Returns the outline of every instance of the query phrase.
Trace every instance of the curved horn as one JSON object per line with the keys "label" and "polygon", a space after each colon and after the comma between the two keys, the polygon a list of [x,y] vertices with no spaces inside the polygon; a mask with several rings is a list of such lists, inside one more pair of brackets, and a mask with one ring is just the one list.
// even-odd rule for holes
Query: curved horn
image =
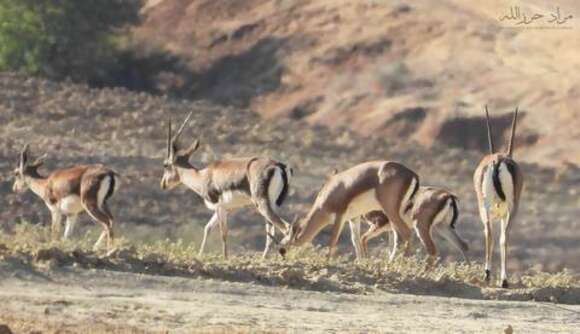
{"label": "curved horn", "polygon": [[489,119],[489,117],[487,105],[485,105],[486,121],[487,131],[489,150],[490,150],[490,154],[494,154],[495,149],[494,151],[493,137],[491,125]]}
{"label": "curved horn", "polygon": [[191,111],[186,118],[178,130],[176,134],[173,138],[173,141],[176,141],[182,133],[185,127],[189,121],[193,113],[193,111]]}
{"label": "curved horn", "polygon": [[507,155],[510,157],[512,156],[514,140],[515,136],[516,126],[517,121],[517,117],[519,106],[515,108],[515,110],[512,121],[512,125],[511,132],[508,149]]}
{"label": "curved horn", "polygon": [[169,119],[168,124],[167,143],[167,157],[170,157],[171,153],[172,139],[172,129],[171,119]]}
{"label": "curved horn", "polygon": [[20,159],[19,164],[20,162],[20,167],[23,168],[26,163],[28,159],[29,147],[30,147],[29,143],[25,143],[24,147],[20,154]]}

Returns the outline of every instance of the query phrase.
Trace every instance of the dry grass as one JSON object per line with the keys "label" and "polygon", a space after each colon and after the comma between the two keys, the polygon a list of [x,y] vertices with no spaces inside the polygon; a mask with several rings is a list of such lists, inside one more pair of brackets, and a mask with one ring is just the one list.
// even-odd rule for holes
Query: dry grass
{"label": "dry grass", "polygon": [[345,256],[330,260],[326,259],[327,249],[312,247],[291,250],[285,259],[276,255],[264,261],[258,253],[232,257],[225,259],[217,255],[197,256],[197,245],[189,242],[164,240],[141,242],[137,240],[119,239],[115,241],[115,250],[108,252],[91,250],[98,233],[97,229],[90,230],[83,236],[70,241],[55,241],[50,238],[49,228],[24,222],[15,226],[13,233],[0,233],[0,259],[12,263],[16,262],[40,270],[55,270],[63,266],[137,272],[156,275],[170,275],[208,278],[321,291],[336,291],[352,293],[367,293],[377,289],[395,293],[406,293],[450,296],[477,299],[543,300],[577,304],[580,300],[580,277],[568,271],[550,273],[533,270],[513,275],[510,279],[512,288],[508,290],[488,286],[483,280],[483,266],[477,263],[447,262],[430,267],[420,253],[406,257],[401,256],[389,263],[382,256],[354,262]]}

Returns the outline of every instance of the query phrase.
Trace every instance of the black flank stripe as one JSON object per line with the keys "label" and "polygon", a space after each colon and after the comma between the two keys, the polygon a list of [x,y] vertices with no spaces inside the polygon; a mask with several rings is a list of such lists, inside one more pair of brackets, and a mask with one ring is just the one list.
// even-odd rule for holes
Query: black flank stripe
{"label": "black flank stripe", "polygon": [[493,182],[494,188],[499,198],[503,201],[506,199],[505,194],[503,190],[499,176],[500,168],[499,169],[501,162],[502,164],[502,160],[500,160],[494,164],[492,168],[493,168]]}

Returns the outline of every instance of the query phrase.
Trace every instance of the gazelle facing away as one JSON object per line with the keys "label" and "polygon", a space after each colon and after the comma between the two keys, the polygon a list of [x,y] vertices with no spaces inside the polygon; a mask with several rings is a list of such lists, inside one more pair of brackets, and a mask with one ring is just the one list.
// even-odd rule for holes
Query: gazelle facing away
{"label": "gazelle facing away", "polygon": [[486,105],[485,109],[488,138],[490,153],[483,158],[475,171],[473,180],[478,201],[478,206],[481,219],[484,226],[485,246],[485,279],[489,282],[490,278],[493,247],[493,236],[492,229],[493,221],[501,220],[500,242],[501,252],[501,286],[506,289],[508,285],[506,267],[507,263],[509,234],[512,221],[516,216],[523,185],[523,175],[518,165],[512,157],[513,148],[517,119],[518,108],[514,111],[507,153],[494,153],[492,130]]}
{"label": "gazelle facing away", "polygon": [[291,246],[300,246],[311,241],[325,226],[332,224],[333,228],[329,248],[329,257],[334,255],[337,242],[345,222],[373,210],[382,210],[389,218],[404,243],[408,242],[410,235],[409,228],[402,218],[404,209],[407,203],[413,199],[419,187],[419,178],[414,172],[400,163],[388,161],[372,161],[359,164],[347,170],[329,177],[318,194],[316,199],[306,218],[293,225],[282,242],[283,246],[280,250],[281,255],[286,254],[286,249]]}
{"label": "gazelle facing away", "polygon": [[177,142],[192,114],[190,113],[174,136],[172,136],[170,120],[168,126],[167,149],[167,156],[164,162],[164,172],[161,182],[161,189],[170,189],[182,183],[196,193],[204,200],[206,207],[215,212],[205,227],[199,254],[203,254],[209,232],[218,223],[221,231],[223,254],[227,258],[227,216],[230,211],[247,206],[254,205],[259,213],[266,219],[266,231],[267,237],[263,257],[267,256],[275,231],[275,227],[285,232],[288,224],[279,217],[278,210],[286,198],[289,190],[289,179],[293,171],[283,163],[266,158],[256,157],[215,161],[200,170],[189,163],[190,156],[199,148],[199,140],[195,140],[189,147],[183,147]]}
{"label": "gazelle facing away", "polygon": [[30,189],[44,201],[51,213],[51,229],[54,238],[59,234],[62,216],[66,216],[66,225],[64,235],[65,239],[69,238],[72,233],[79,214],[85,211],[97,222],[102,225],[103,231],[93,248],[98,249],[106,236],[107,240],[107,248],[111,248],[113,236],[113,217],[107,204],[107,200],[113,195],[118,186],[118,174],[112,170],[100,164],[88,165],[78,165],[70,168],[58,169],[46,177],[38,173],[38,168],[44,163],[45,155],[32,162],[29,151],[29,145],[26,144],[20,154],[18,166],[15,170],[15,179],[13,190],[20,193]]}
{"label": "gazelle facing away", "polygon": [[[419,191],[414,200],[414,204],[411,210],[406,213],[404,218],[415,231],[420,240],[430,257],[431,262],[437,254],[437,249],[433,240],[433,232],[435,231],[448,241],[457,249],[460,251],[464,259],[467,260],[465,253],[468,249],[468,244],[456,233],[455,226],[459,215],[456,196],[443,189],[432,187],[420,187]],[[368,230],[360,237],[353,237],[353,245],[357,251],[357,257],[365,257],[368,253],[368,241],[382,234],[392,231],[395,240],[398,238],[397,233],[393,230],[389,220],[385,214],[381,211],[372,211],[364,215],[360,219],[370,225]],[[357,236],[358,223],[353,220],[350,222],[351,226],[351,235]],[[396,248],[391,253],[391,259],[395,256]]]}

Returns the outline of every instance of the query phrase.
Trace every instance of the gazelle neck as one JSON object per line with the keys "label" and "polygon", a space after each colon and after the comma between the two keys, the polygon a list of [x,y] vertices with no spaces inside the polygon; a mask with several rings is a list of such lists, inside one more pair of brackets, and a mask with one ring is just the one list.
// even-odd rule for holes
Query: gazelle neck
{"label": "gazelle neck", "polygon": [[204,188],[203,181],[201,175],[203,171],[198,171],[193,165],[188,167],[177,167],[177,171],[179,175],[180,181],[186,186],[198,194],[202,194]]}
{"label": "gazelle neck", "polygon": [[44,199],[45,197],[46,192],[45,190],[48,182],[48,178],[44,177],[37,173],[34,173],[34,174],[26,176],[27,182],[29,184],[30,190],[38,196]]}
{"label": "gazelle neck", "polygon": [[312,208],[304,220],[301,221],[299,226],[300,230],[294,242],[294,246],[300,246],[305,244],[311,242],[314,238],[324,227],[330,223],[330,215],[319,208]]}

